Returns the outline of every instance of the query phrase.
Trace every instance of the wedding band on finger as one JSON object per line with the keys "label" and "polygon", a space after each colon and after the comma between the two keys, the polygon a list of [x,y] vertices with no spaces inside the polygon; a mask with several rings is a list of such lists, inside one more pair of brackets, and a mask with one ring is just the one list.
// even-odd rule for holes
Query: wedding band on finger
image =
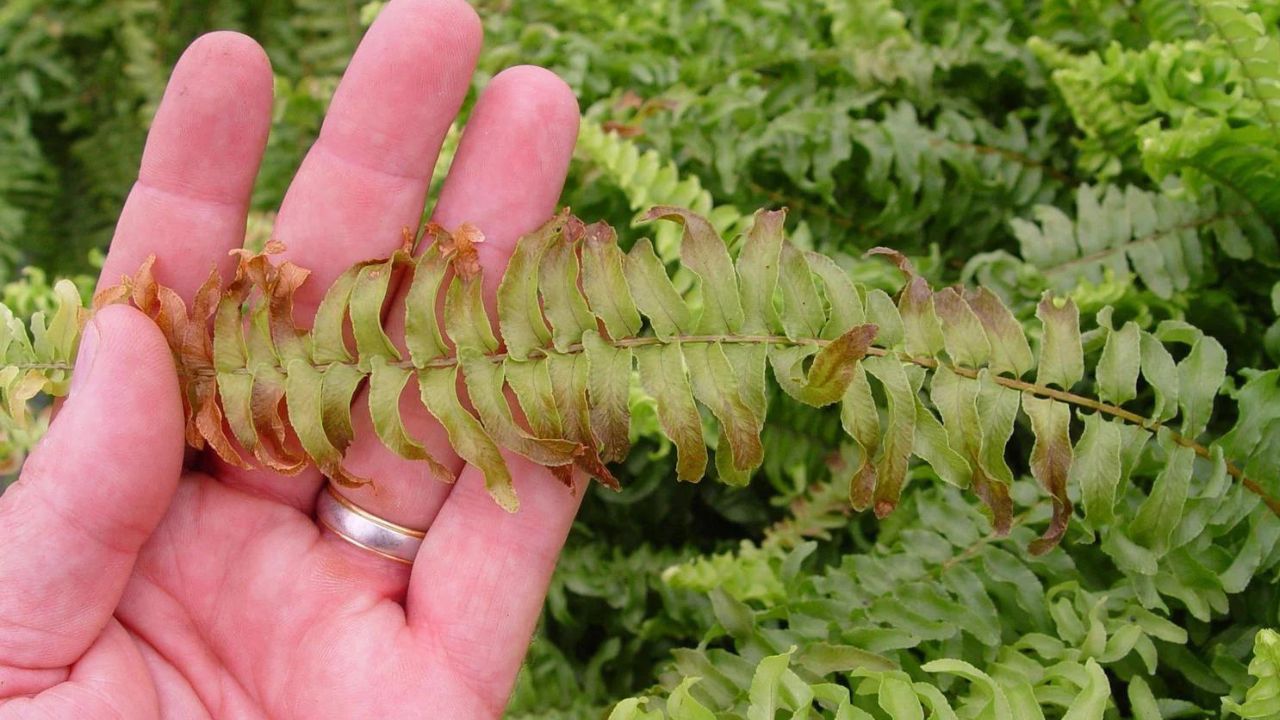
{"label": "wedding band on finger", "polygon": [[327,484],[325,490],[321,492],[316,504],[316,519],[319,524],[347,542],[376,554],[401,563],[412,564],[425,536],[425,532],[404,527],[369,513],[338,493],[331,484]]}

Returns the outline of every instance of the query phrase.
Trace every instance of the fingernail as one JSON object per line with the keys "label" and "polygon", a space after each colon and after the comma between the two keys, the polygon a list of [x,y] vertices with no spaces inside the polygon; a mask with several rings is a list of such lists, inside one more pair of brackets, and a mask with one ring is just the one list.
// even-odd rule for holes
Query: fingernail
{"label": "fingernail", "polygon": [[85,324],[71,379],[69,397],[74,398],[77,389],[87,384],[89,376],[93,368],[93,364],[97,349],[99,338],[96,321],[91,320]]}

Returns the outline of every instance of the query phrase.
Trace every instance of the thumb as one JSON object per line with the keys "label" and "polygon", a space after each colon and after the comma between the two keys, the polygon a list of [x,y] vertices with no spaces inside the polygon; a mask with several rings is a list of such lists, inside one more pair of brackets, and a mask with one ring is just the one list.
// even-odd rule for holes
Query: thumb
{"label": "thumb", "polygon": [[110,306],[98,311],[85,327],[68,400],[25,465],[19,480],[0,497],[0,671],[6,666],[36,670],[65,667],[75,662],[101,633],[117,605],[140,549],[166,511],[181,471],[184,450],[183,419],[179,390],[170,351],[158,328],[139,311],[123,306]]}

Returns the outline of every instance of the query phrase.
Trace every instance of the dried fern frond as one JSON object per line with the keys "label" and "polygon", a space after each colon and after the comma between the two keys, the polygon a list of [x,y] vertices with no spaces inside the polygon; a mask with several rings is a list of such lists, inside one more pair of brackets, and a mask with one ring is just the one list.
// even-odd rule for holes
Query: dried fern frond
{"label": "dried fern frond", "polygon": [[[861,452],[848,480],[851,504],[884,516],[898,505],[912,456],[922,458],[945,482],[972,490],[987,507],[997,534],[1010,530],[1012,472],[1004,456],[1020,412],[1036,437],[1028,467],[1053,500],[1052,521],[1031,551],[1044,552],[1059,543],[1074,512],[1068,485],[1079,484],[1086,519],[1094,528],[1115,517],[1117,489],[1153,435],[1171,459],[1129,531],[1157,554],[1182,510],[1179,500],[1197,456],[1280,508],[1264,489],[1277,483],[1275,466],[1257,461],[1275,441],[1276,425],[1241,392],[1241,420],[1224,445],[1238,465],[1194,440],[1205,431],[1227,368],[1220,344],[1188,324],[1164,322],[1153,334],[1130,322],[1115,330],[1106,311],[1087,342],[1102,351],[1094,367],[1087,370],[1079,313],[1071,300],[1046,295],[1039,304],[1036,351],[1022,325],[995,294],[983,289],[931,288],[905,256],[883,247],[871,251],[895,262],[908,281],[898,298],[859,286],[827,256],[796,249],[783,235],[783,211],[760,211],[743,239],[736,260],[709,221],[691,211],[662,205],[644,217],[681,224],[680,263],[698,279],[700,308],[682,297],[647,239],[624,254],[607,224],[586,224],[564,211],[519,242],[498,288],[496,330],[484,306],[475,226],[425,228],[425,248],[415,257],[411,235],[391,257],[356,263],[330,286],[308,331],[294,323],[291,300],[309,273],[291,262],[273,263],[278,243],[258,255],[242,251],[236,275],[224,289],[214,272],[188,308],[173,291],[155,282],[150,260],[133,276],[100,292],[94,303],[130,302],[153,318],[170,343],[185,393],[188,442],[235,464],[257,463],[289,475],[312,463],[338,483],[365,483],[342,463],[352,438],[351,399],[366,384],[374,430],[391,452],[424,462],[441,481],[454,478],[404,427],[399,401],[410,381],[461,457],[481,470],[494,500],[513,511],[518,504],[501,448],[528,457],[568,483],[574,466],[614,489],[619,485],[606,465],[628,454],[629,398],[634,368],[645,391],[656,399],[659,422],[678,450],[678,479],[697,482],[711,462],[703,435],[703,409],[719,424],[713,460],[720,480],[744,485],[762,462],[767,366],[783,392],[814,408],[838,404],[844,427]],[[21,323],[8,322],[0,346],[6,366],[0,386],[9,416],[20,417],[35,392],[64,393],[81,312],[72,291],[47,328],[38,320],[29,350]],[[384,308],[393,275],[408,286],[403,347],[387,335]],[[1138,396],[1139,377],[1152,388],[1155,402],[1147,415],[1124,407]],[[1098,398],[1073,393],[1088,378]],[[1165,345],[1189,346],[1178,363]],[[1073,415],[1085,426],[1073,441]]]}

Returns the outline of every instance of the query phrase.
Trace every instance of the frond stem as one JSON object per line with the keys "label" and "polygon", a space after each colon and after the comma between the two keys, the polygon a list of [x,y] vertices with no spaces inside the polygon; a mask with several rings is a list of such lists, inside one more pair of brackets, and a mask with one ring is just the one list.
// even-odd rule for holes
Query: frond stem
{"label": "frond stem", "polygon": [[[990,378],[997,384],[1017,391],[1081,407],[1117,418],[1153,433],[1167,426],[1126,409],[1067,391],[1002,375],[994,375]],[[654,336],[642,336],[614,339],[608,341],[616,348],[640,348],[668,344],[672,342],[695,343],[753,344],[825,347],[833,341],[820,338],[790,338],[784,335],[691,334],[671,336],[665,339]],[[903,362],[931,369],[944,368],[958,375],[971,379],[979,378],[978,370],[942,362],[933,357],[913,356],[874,346],[867,349],[867,355],[896,357]],[[1262,500],[1276,515],[1280,517],[1280,499],[1272,498],[1261,485],[1245,475],[1242,469],[1228,460],[1226,464],[1226,471]],[[459,363],[456,355],[437,357],[418,367],[409,359],[389,363],[406,369],[433,369],[454,367]],[[1211,459],[1211,450],[1192,439],[1170,430],[1170,436],[1177,444],[1190,448],[1201,458]],[[73,363],[36,363],[19,365],[19,369],[48,370],[73,370]],[[544,358],[557,353],[552,349],[539,349],[529,353],[532,358]],[[509,357],[505,351],[486,355],[491,362],[503,362]],[[564,354],[583,353],[583,344],[576,343],[569,346]],[[196,374],[213,375],[213,368],[195,369]],[[336,363],[315,366],[322,371]],[[355,361],[344,364],[356,366]]]}

